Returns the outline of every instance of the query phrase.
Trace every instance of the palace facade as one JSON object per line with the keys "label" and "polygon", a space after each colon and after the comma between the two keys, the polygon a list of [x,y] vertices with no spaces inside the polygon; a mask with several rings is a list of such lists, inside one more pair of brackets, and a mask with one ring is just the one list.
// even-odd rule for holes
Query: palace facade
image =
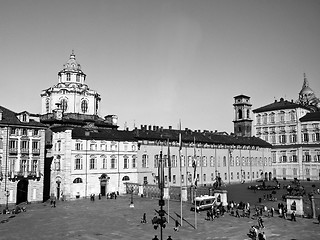
{"label": "palace facade", "polygon": [[39,122],[39,115],[31,114],[26,111],[20,113],[16,113],[4,107],[0,106],[0,205],[6,206],[8,209],[8,205],[19,204],[23,202],[42,202],[43,198],[44,164],[45,134],[45,125]]}
{"label": "palace facade", "polygon": [[271,157],[272,155],[272,175],[278,178],[291,179],[297,178],[307,180],[320,180],[320,131],[319,127],[320,121],[319,100],[315,95],[313,91],[309,86],[306,76],[304,74],[304,82],[297,101],[288,101],[282,98],[280,100],[259,108],[253,110],[255,117],[255,123],[254,127],[256,136],[272,144]]}

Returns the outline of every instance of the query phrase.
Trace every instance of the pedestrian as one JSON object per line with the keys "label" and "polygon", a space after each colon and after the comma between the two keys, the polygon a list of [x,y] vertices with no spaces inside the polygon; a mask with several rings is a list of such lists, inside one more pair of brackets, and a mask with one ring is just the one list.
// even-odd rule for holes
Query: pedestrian
{"label": "pedestrian", "polygon": [[236,212],[236,217],[240,218],[239,212],[237,207]]}
{"label": "pedestrian", "polygon": [[260,231],[258,235],[258,240],[263,240],[263,235]]}
{"label": "pedestrian", "polygon": [[56,205],[56,198],[54,194],[52,192],[50,199],[50,203],[51,207],[54,207],[55,209]]}
{"label": "pedestrian", "polygon": [[151,240],[159,240],[159,239],[156,234],[155,237]]}
{"label": "pedestrian", "polygon": [[263,220],[260,216],[258,219],[258,224],[259,228],[264,228],[263,221]]}
{"label": "pedestrian", "polygon": [[99,200],[101,200],[101,194],[100,192],[98,196]]}
{"label": "pedestrian", "polygon": [[266,235],[264,231],[262,234],[262,240],[266,240]]}
{"label": "pedestrian", "polygon": [[294,210],[291,214],[291,221],[296,221],[296,214]]}
{"label": "pedestrian", "polygon": [[274,213],[274,208],[272,206],[270,210],[271,214],[271,217],[273,217]]}
{"label": "pedestrian", "polygon": [[178,220],[175,220],[175,224],[174,231],[179,231],[179,226],[180,224]]}
{"label": "pedestrian", "polygon": [[146,213],[144,213],[142,218],[141,223],[147,223],[146,218]]}

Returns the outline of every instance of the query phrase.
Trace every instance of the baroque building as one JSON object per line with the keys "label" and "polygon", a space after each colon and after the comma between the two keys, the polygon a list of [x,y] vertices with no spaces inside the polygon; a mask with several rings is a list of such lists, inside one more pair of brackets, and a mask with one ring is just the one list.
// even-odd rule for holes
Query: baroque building
{"label": "baroque building", "polygon": [[20,113],[16,113],[4,107],[0,106],[0,191],[1,195],[0,200],[0,205],[5,205],[7,209],[8,205],[19,204],[23,202],[39,202],[43,201],[44,161],[45,137],[45,130],[46,126],[38,121],[40,115],[31,114],[26,111]]}
{"label": "baroque building", "polygon": [[259,108],[253,110],[255,117],[255,123],[254,127],[256,136],[272,144],[272,149],[271,153],[272,157],[273,177],[282,178],[316,180],[320,180],[320,144],[319,131],[320,115],[318,110],[319,102],[314,93],[311,89],[305,76],[304,77],[304,82],[297,101],[288,101],[282,98],[280,100]]}
{"label": "baroque building", "polygon": [[125,193],[127,182],[143,185],[148,184],[156,184],[158,175],[158,165],[161,150],[165,161],[167,183],[169,179],[168,169],[170,164],[172,172],[171,186],[190,186],[195,183],[204,186],[210,186],[219,178],[226,183],[232,183],[262,179],[272,179],[271,164],[271,145],[259,138],[251,136],[252,126],[250,97],[243,95],[235,96],[235,116],[234,125],[239,131],[234,135],[209,131],[175,130],[170,127],[166,130],[162,127],[145,125],[138,129],[119,131],[117,124],[117,116],[111,114],[102,119],[98,114],[100,95],[91,89],[84,83],[86,76],[82,71],[72,51],[69,59],[58,74],[58,84],[41,92],[42,108],[41,122],[47,125],[46,138],[46,156],[45,167],[46,179],[44,185],[44,194],[47,199],[53,193],[57,198],[72,199],[87,197],[91,194],[99,194],[104,195],[111,192]]}

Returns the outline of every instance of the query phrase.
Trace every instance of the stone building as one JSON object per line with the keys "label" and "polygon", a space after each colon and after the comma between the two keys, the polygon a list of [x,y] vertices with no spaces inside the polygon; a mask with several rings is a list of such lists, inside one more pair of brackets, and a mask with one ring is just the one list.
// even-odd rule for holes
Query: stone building
{"label": "stone building", "polygon": [[282,98],[280,100],[259,108],[253,110],[255,117],[255,123],[254,127],[256,136],[272,144],[272,175],[278,178],[301,179],[305,179],[320,180],[320,149],[319,126],[320,120],[318,104],[318,98],[316,98],[314,93],[309,86],[307,79],[304,76],[304,81],[302,89],[299,94],[299,99],[296,101],[288,101]]}
{"label": "stone building", "polygon": [[26,111],[20,113],[16,113],[4,107],[0,106],[0,205],[4,205],[8,208],[8,205],[19,204],[23,202],[39,202],[43,201],[43,187],[45,136],[45,125],[39,122],[39,115],[31,114]]}

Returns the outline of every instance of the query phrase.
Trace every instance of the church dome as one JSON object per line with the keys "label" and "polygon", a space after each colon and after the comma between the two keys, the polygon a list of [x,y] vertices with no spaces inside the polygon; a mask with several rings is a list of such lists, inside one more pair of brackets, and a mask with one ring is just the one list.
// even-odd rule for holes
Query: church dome
{"label": "church dome", "polygon": [[81,65],[76,61],[74,51],[72,51],[72,52],[69,59],[66,64],[63,65],[65,71],[76,71],[81,70]]}

